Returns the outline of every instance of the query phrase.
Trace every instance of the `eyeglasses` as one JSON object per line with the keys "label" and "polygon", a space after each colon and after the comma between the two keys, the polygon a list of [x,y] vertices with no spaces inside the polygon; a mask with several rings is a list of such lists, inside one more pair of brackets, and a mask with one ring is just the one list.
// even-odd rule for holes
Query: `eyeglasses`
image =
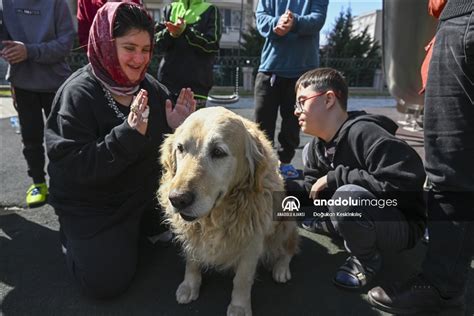
{"label": "eyeglasses", "polygon": [[325,92],[320,92],[315,94],[315,95],[309,97],[296,101],[296,103],[294,106],[295,110],[301,113],[304,112],[304,102],[310,99],[317,98],[315,97],[321,96],[327,93],[327,91],[323,91]]}

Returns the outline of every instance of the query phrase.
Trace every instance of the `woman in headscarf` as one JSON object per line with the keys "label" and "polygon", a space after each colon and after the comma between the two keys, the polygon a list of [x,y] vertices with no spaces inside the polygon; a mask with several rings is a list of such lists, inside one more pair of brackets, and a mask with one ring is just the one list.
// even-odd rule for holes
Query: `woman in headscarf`
{"label": "woman in headscarf", "polygon": [[50,204],[54,207],[59,219],[62,247],[66,255],[68,269],[78,284],[87,295],[97,298],[105,298],[119,295],[129,286],[136,270],[139,235],[142,231],[140,223],[156,210],[154,197],[159,182],[160,168],[158,161],[159,148],[166,133],[171,133],[196,108],[191,89],[182,89],[174,106],[170,100],[167,89],[146,73],[152,52],[153,22],[144,9],[133,3],[111,2],[104,5],[98,12],[91,28],[88,49],[89,64],[75,72],[57,92],[46,128],[46,141],[49,160],[50,190]]}

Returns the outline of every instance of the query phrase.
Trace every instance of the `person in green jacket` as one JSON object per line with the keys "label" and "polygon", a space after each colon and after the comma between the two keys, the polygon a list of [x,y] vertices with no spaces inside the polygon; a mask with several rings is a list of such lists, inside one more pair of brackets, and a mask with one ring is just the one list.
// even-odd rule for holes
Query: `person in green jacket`
{"label": "person in green jacket", "polygon": [[156,25],[156,49],[158,53],[163,55],[157,74],[158,80],[166,86],[172,94],[177,95],[182,87],[189,87],[193,90],[199,108],[204,106],[209,92],[213,84],[213,68],[215,56],[219,49],[219,43],[221,36],[221,20],[219,11],[217,7],[202,0],[178,0],[165,7],[163,21]]}

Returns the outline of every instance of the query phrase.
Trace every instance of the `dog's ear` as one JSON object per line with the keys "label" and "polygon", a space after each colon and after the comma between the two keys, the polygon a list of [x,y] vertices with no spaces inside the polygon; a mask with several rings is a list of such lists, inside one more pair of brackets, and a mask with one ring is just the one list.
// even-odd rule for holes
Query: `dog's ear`
{"label": "dog's ear", "polygon": [[247,127],[247,134],[245,143],[246,151],[246,158],[248,162],[250,177],[250,182],[254,190],[258,192],[263,189],[263,181],[264,173],[266,169],[266,164],[265,160],[267,155],[264,145],[265,140],[263,135],[259,135],[259,131],[255,129]]}
{"label": "dog's ear", "polygon": [[160,160],[163,168],[163,177],[164,179],[168,178],[172,178],[176,173],[176,161],[174,143],[175,134],[168,134],[161,147],[161,156]]}

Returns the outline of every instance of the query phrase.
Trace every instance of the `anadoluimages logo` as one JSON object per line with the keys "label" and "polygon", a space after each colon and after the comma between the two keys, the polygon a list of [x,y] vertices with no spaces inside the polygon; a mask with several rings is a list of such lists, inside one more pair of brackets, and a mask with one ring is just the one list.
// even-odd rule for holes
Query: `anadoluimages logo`
{"label": "anadoluimages logo", "polygon": [[300,208],[300,202],[297,197],[292,196],[288,196],[284,198],[282,202],[282,211],[287,212],[298,212]]}

